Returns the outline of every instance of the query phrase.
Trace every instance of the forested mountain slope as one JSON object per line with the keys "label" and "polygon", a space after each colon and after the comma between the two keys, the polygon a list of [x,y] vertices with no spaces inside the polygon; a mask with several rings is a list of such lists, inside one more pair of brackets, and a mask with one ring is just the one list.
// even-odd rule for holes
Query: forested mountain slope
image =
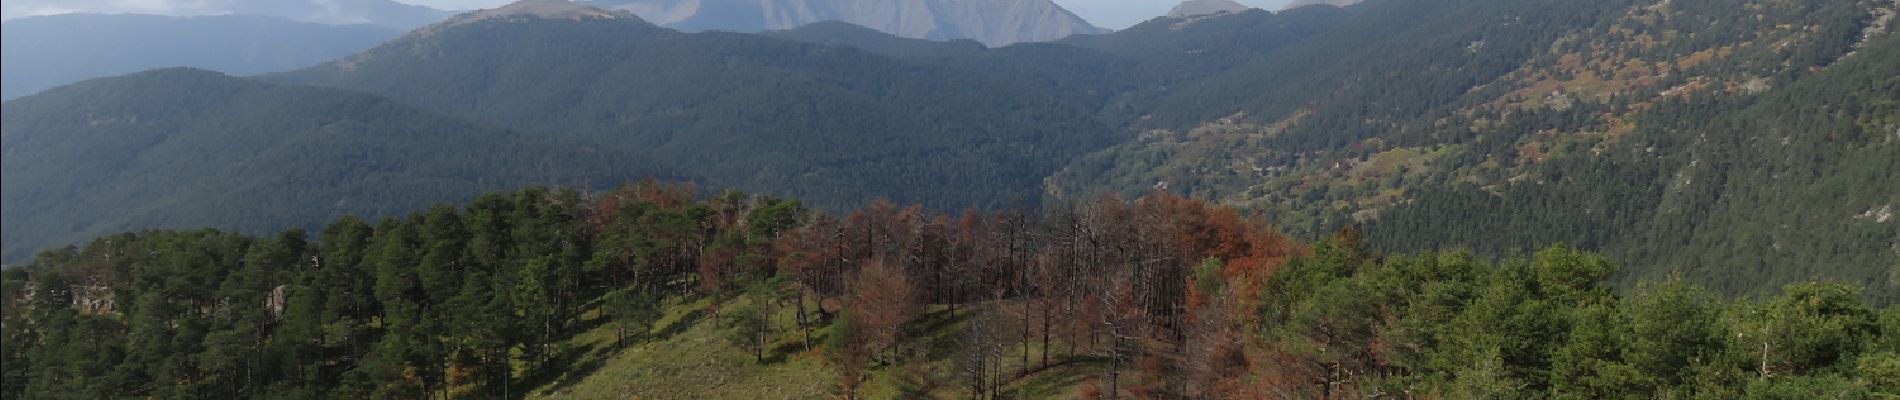
{"label": "forested mountain slope", "polygon": [[1116,142],[1114,132],[1095,119],[1091,109],[1042,90],[1013,86],[1008,80],[957,68],[906,61],[849,47],[817,45],[751,35],[715,32],[684,34],[628,18],[575,20],[513,15],[421,30],[366,52],[317,68],[266,77],[271,81],[339,87],[379,94],[436,111],[533,134],[583,138],[690,170],[711,184],[803,198],[823,207],[843,207],[878,195],[950,209],[1036,200],[1043,179],[1069,158]]}
{"label": "forested mountain slope", "polygon": [[[1506,183],[1486,188],[1463,183],[1421,192],[1414,202],[1396,208],[1377,222],[1384,239],[1401,250],[1453,244],[1497,251],[1543,241],[1574,241],[1626,256],[1659,260],[1649,278],[1675,272],[1716,287],[1760,292],[1761,284],[1824,277],[1882,290],[1875,292],[1882,301],[1900,300],[1900,229],[1891,216],[1900,199],[1900,38],[1888,36],[1871,41],[1857,53],[1826,66],[1821,72],[1748,97],[1699,96],[1667,100],[1637,118],[1633,132],[1589,150],[1595,155],[1548,160]],[[1548,145],[1551,152],[1584,151],[1579,143]],[[1745,91],[1765,80],[1733,83],[1730,90]],[[1512,239],[1497,240],[1491,232],[1518,232]],[[1437,235],[1408,235],[1400,232],[1433,232]]]}
{"label": "forested mountain slope", "polygon": [[905,38],[880,32],[869,28],[844,22],[829,21],[810,24],[790,29],[761,32],[761,35],[790,40],[822,44],[844,46],[900,58],[943,58],[976,56],[990,50],[979,42],[964,40],[936,41],[924,39]]}
{"label": "forested mountain slope", "polygon": [[[565,171],[573,175],[648,173],[700,177],[709,183],[804,197],[816,205],[836,209],[880,195],[946,209],[1039,201],[1044,178],[1072,159],[1129,137],[1103,121],[1124,120],[1128,93],[1150,93],[1314,33],[1325,26],[1337,10],[1284,17],[1252,12],[1247,19],[1201,21],[1180,31],[1186,38],[1162,37],[1176,28],[1138,29],[1129,34],[1085,39],[1088,45],[1040,44],[991,49],[900,38],[841,25],[824,25],[778,34],[793,41],[724,33],[684,34],[652,26],[628,15],[609,13],[562,1],[531,1],[460,17],[412,33],[376,49],[317,68],[267,77],[278,82],[321,84],[375,93],[431,111],[551,140],[598,144],[599,150],[664,165],[623,171]],[[55,193],[79,196],[78,202],[19,202],[8,211],[62,221],[67,227],[10,221],[8,259],[17,260],[39,246],[69,242],[96,225],[113,229],[154,227],[155,221],[210,222],[201,215],[183,219],[168,208],[129,214],[68,212],[83,207],[128,210],[139,208],[136,197],[82,194],[120,190],[72,182],[101,183],[82,169],[39,169],[40,178],[15,180],[7,189],[10,200]],[[62,113],[76,109],[72,96],[8,104],[9,121],[38,121],[31,131],[88,131],[100,128]],[[205,94],[193,87],[151,86],[88,107],[170,97],[199,102]],[[206,111],[187,122],[223,130],[221,119],[270,119],[278,116]],[[302,226],[313,220],[250,218],[246,225],[213,225],[247,231],[254,226]],[[249,171],[205,169],[168,172],[180,180],[208,179],[203,174],[233,174],[241,182]],[[427,146],[401,149],[370,161],[396,163],[384,158],[431,151]],[[1210,51],[1229,56],[1181,60],[1169,54]],[[561,153],[537,154],[528,146],[515,153],[527,158],[569,159]],[[885,43],[874,53],[850,47],[865,41]],[[339,109],[335,118],[363,118],[361,109]],[[94,140],[71,148],[76,151],[112,143]],[[28,129],[9,126],[9,136],[20,137]],[[162,163],[173,154],[159,153],[147,157]],[[50,160],[79,153],[44,154]],[[288,187],[285,196],[306,196]],[[130,162],[108,157],[101,162]]]}
{"label": "forested mountain slope", "polygon": [[367,49],[402,32],[373,25],[327,25],[261,16],[237,15],[185,17],[143,15],[66,14],[9,20],[0,25],[0,72],[0,98],[11,99],[81,80],[131,73],[154,68],[193,67],[246,75],[304,68]]}
{"label": "forested mountain slope", "polygon": [[[1130,196],[1160,189],[1257,211],[1297,237],[1320,237],[1347,225],[1363,225],[1374,246],[1391,252],[1465,246],[1491,257],[1561,241],[1630,262],[1616,283],[1681,273],[1726,294],[1765,294],[1787,281],[1822,278],[1891,289],[1896,262],[1893,175],[1893,1],[1879,0],[1601,2],[1469,0],[1388,1],[1154,20],[1119,32],[997,48],[903,38],[833,22],[760,35],[675,32],[633,18],[560,1],[537,0],[418,30],[386,45],[318,67],[262,79],[363,91],[440,114],[537,137],[588,143],[698,177],[710,185],[799,198],[833,211],[882,195],[940,210],[1024,203],[1061,204],[1112,192]],[[1900,290],[1869,290],[1881,303]]]}
{"label": "forested mountain slope", "polygon": [[0,148],[4,148],[4,184],[5,259],[22,260],[38,251],[117,231],[158,228],[216,227],[239,232],[265,233],[292,228],[308,228],[342,215],[397,215],[484,191],[538,184],[607,184],[667,172],[639,157],[565,138],[525,135],[440,116],[374,96],[329,89],[277,86],[194,69],[165,69],[80,83],[5,103]]}
{"label": "forested mountain slope", "polygon": [[799,41],[854,47],[901,58],[908,62],[935,65],[1007,81],[1022,89],[1037,89],[1092,108],[1103,122],[1133,138],[1134,131],[1127,126],[1153,118],[1151,111],[1166,94],[1213,75],[1227,72],[1333,29],[1351,13],[1347,10],[1325,7],[1278,14],[1256,10],[1214,17],[1160,18],[1123,30],[1101,35],[1077,35],[1052,43],[1025,44],[991,49],[978,49],[958,44],[899,38],[862,28],[853,29],[841,24],[820,24],[792,30],[765,33],[770,36]]}
{"label": "forested mountain slope", "polygon": [[1342,10],[1348,17],[1320,33],[1232,68],[1160,92],[1132,125],[1140,138],[1075,162],[1050,179],[1052,193],[1079,198],[1104,189],[1132,193],[1157,187],[1256,208],[1301,236],[1324,234],[1350,222],[1369,225],[1376,244],[1393,251],[1465,245],[1491,254],[1565,241],[1633,261],[1620,282],[1681,271],[1728,293],[1761,293],[1790,280],[1823,277],[1888,289],[1869,294],[1900,293],[1891,274],[1900,257],[1893,246],[1900,228],[1877,217],[1900,193],[1893,183],[1893,90],[1888,83],[1900,68],[1881,48],[1892,46],[1894,3],[1881,1],[1709,2],[1371,2]]}

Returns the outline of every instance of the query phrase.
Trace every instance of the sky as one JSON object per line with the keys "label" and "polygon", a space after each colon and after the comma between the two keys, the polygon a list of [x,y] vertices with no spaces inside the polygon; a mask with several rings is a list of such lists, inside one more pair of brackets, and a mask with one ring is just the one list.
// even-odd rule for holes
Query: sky
{"label": "sky", "polygon": [[[170,14],[176,15],[210,13],[231,0],[8,0],[0,8],[5,19],[77,11]],[[1120,29],[1164,14],[1181,0],[1053,0],[1057,3],[1099,27]],[[465,10],[498,6],[513,0],[396,0],[402,2],[452,10]],[[1244,4],[1274,11],[1290,0],[1235,0]]]}

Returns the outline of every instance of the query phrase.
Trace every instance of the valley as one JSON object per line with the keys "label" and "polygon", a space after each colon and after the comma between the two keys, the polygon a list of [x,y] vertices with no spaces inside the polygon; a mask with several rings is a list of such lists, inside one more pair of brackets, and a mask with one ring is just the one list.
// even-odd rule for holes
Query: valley
{"label": "valley", "polygon": [[[417,22],[412,30],[229,16],[60,15],[7,20],[7,101],[0,105],[0,296],[5,398],[1157,398],[1887,398],[1900,388],[1900,158],[1900,39],[1893,0],[1386,0],[1296,3],[1278,11],[1200,0],[1123,30],[1102,30],[1048,1],[528,0]],[[106,33],[93,40],[179,58],[34,47],[15,32],[51,32],[84,22],[145,30],[160,44],[188,22],[220,38],[195,55]],[[102,67],[13,86],[26,70],[56,71],[83,64]]]}

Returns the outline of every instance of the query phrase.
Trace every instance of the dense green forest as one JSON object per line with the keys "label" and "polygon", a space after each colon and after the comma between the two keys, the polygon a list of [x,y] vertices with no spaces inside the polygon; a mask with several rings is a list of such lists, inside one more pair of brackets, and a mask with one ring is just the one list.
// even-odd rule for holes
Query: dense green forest
{"label": "dense green forest", "polygon": [[648,181],[605,193],[541,189],[483,194],[461,207],[439,206],[416,214],[370,221],[347,215],[311,234],[298,229],[260,238],[211,230],[137,232],[105,236],[81,246],[43,252],[29,265],[0,272],[2,395],[8,398],[519,398],[546,380],[578,369],[568,337],[600,329],[614,331],[608,355],[680,332],[659,324],[663,308],[687,298],[708,301],[724,341],[760,365],[820,358],[828,393],[847,398],[1023,398],[1037,395],[1014,382],[1057,370],[1074,374],[1075,397],[1192,398],[1882,398],[1900,395],[1900,309],[1869,307],[1853,285],[1800,283],[1758,300],[1726,300],[1682,280],[1650,281],[1621,296],[1607,286],[1617,264],[1596,255],[1556,246],[1494,264],[1461,252],[1378,255],[1350,228],[1312,245],[1298,243],[1231,209],[1158,192],[1132,201],[1109,198],[1054,207],[949,215],[877,200],[843,215],[808,209],[798,202],[729,192],[697,199],[694,187]]}
{"label": "dense green forest", "polygon": [[263,77],[270,81],[344,88],[382,95],[439,112],[537,134],[584,138],[609,148],[648,156],[717,185],[800,198],[831,209],[844,209],[879,195],[941,208],[990,207],[1036,199],[1043,178],[1074,156],[1115,143],[1113,131],[1093,118],[1093,111],[1045,91],[1013,86],[1006,79],[963,69],[904,62],[852,47],[816,45],[755,35],[717,32],[685,34],[629,18],[581,20],[545,19],[533,16],[506,16],[420,31],[350,58],[306,70]]}
{"label": "dense green forest", "polygon": [[1,141],[5,146],[3,208],[6,263],[19,263],[38,251],[118,232],[158,227],[177,228],[212,227],[252,234],[268,234],[291,228],[312,229],[345,214],[374,216],[401,215],[438,203],[456,201],[486,191],[552,184],[583,186],[590,182],[619,182],[646,176],[681,177],[640,156],[563,138],[528,135],[429,113],[376,96],[331,89],[277,86],[195,69],[163,69],[120,77],[89,81],[6,103]]}
{"label": "dense green forest", "polygon": [[[1163,186],[1170,191],[1260,211],[1298,237],[1319,238],[1346,224],[1367,224],[1371,246],[1399,253],[1465,247],[1491,259],[1560,241],[1610,255],[1632,265],[1613,280],[1622,288],[1678,274],[1727,294],[1769,295],[1785,283],[1821,278],[1870,287],[1867,298],[1881,304],[1900,300],[1900,225],[1886,217],[1899,201],[1899,111],[1900,40],[1892,36],[1894,4],[1880,1],[1753,1],[1589,2],[1389,1],[1347,8],[1326,29],[1230,68],[1171,88],[1150,100],[1135,98],[1138,138],[1074,161],[1050,179],[1049,192],[1081,199],[1107,190],[1128,195]],[[1266,20],[1297,17],[1297,13],[1250,13],[1198,22],[1157,20],[1122,33],[1202,25],[1228,18]]]}
{"label": "dense green forest", "polygon": [[[1900,134],[1900,36],[1862,36],[1854,10],[1839,3],[1782,9],[1765,17],[1835,18],[1842,21],[1815,27],[1815,55],[1786,50],[1767,54],[1750,54],[1764,49],[1737,49],[1729,62],[1673,86],[1701,93],[1642,101],[1617,97],[1604,102],[1580,101],[1573,108],[1499,117],[1499,127],[1475,130],[1480,136],[1465,150],[1489,153],[1480,159],[1521,166],[1469,173],[1493,177],[1420,186],[1413,202],[1393,208],[1375,223],[1378,241],[1396,249],[1424,249],[1449,245],[1466,246],[1491,252],[1558,241],[1577,243],[1620,258],[1645,260],[1649,270],[1619,279],[1626,284],[1638,278],[1657,279],[1675,273],[1726,292],[1765,295],[1785,283],[1821,278],[1870,287],[1869,299],[1882,303],[1900,302],[1900,226],[1884,216],[1900,201]],[[1609,137],[1576,137],[1559,132],[1607,129]],[[1494,233],[1501,231],[1516,233],[1500,241]],[[1728,7],[1708,3],[1711,12]]]}
{"label": "dense green forest", "polygon": [[[1039,201],[1041,180],[1076,155],[1114,143],[1114,132],[1092,118],[1093,111],[1043,91],[1018,89],[1004,79],[950,67],[906,63],[857,49],[726,33],[684,34],[630,19],[579,21],[508,16],[424,29],[372,51],[303,72],[245,79],[157,71],[90,81],[5,103],[5,125],[5,262],[22,263],[36,250],[126,229],[211,227],[260,234],[291,227],[313,227],[344,213],[392,215],[489,190],[540,184],[590,186],[648,176],[683,178],[803,199],[836,211],[880,195],[949,209]],[[322,83],[346,90],[311,88],[302,83]]]}

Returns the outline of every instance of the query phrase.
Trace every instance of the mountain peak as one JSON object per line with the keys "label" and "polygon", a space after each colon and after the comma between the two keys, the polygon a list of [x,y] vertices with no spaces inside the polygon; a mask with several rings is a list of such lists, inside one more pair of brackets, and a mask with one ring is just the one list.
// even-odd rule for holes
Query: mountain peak
{"label": "mountain peak", "polygon": [[436,26],[436,28],[464,24],[488,19],[521,16],[533,16],[545,19],[560,19],[577,20],[600,19],[638,19],[638,17],[627,11],[610,11],[577,3],[567,0],[520,0],[496,8],[477,10],[457,16]]}
{"label": "mountain peak", "polygon": [[470,14],[477,17],[491,17],[521,15],[532,15],[552,19],[589,19],[593,18],[610,19],[628,17],[631,13],[621,12],[613,12],[594,7],[583,5],[567,0],[521,0],[496,8],[476,11]]}
{"label": "mountain peak", "polygon": [[462,26],[490,20],[532,19],[554,21],[614,21],[647,27],[651,26],[633,13],[620,10],[609,11],[567,0],[520,0],[495,8],[467,12],[437,23],[417,29],[366,51],[351,55],[326,64],[346,71],[353,70],[360,64],[394,51],[420,51],[433,43],[432,38],[439,34],[457,30]]}
{"label": "mountain peak", "polygon": [[1186,0],[1171,9],[1166,16],[1170,18],[1183,18],[1202,15],[1208,15],[1226,13],[1238,13],[1252,8],[1231,0]]}
{"label": "mountain peak", "polygon": [[791,29],[817,22],[840,21],[907,38],[936,40],[973,39],[990,46],[1001,46],[1014,43],[1050,41],[1076,34],[1100,34],[1108,31],[1094,26],[1050,0],[586,0],[586,4],[632,12],[655,24],[687,32],[714,30],[741,32],[756,32]]}

